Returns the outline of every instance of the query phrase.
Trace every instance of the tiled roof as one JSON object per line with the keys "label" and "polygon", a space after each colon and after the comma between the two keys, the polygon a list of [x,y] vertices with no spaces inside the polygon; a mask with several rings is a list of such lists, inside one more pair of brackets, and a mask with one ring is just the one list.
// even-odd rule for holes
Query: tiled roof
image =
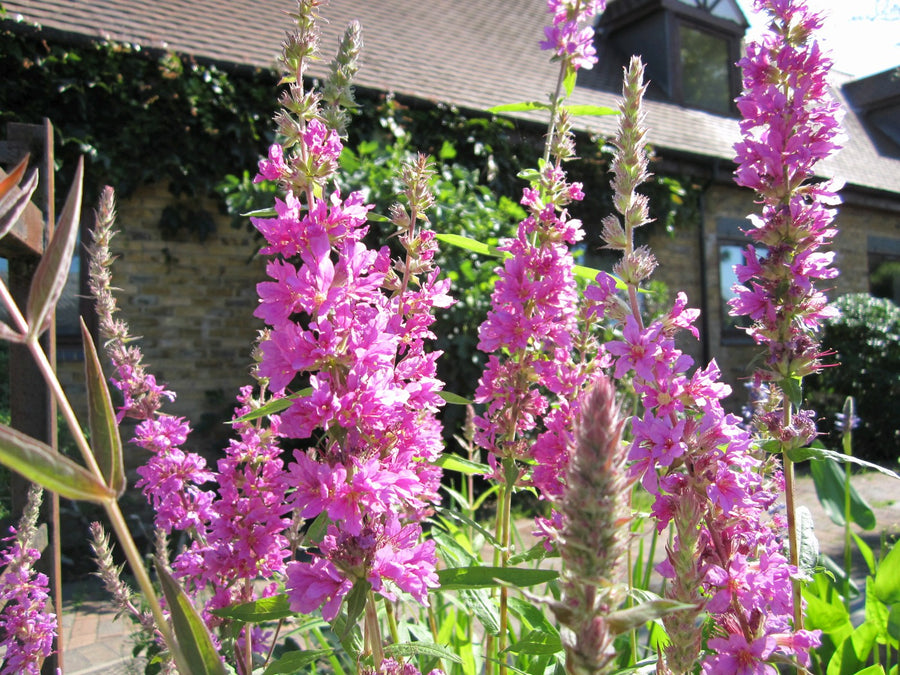
{"label": "tiled roof", "polygon": [[[500,103],[545,99],[555,83],[557,69],[537,47],[546,19],[543,0],[332,0],[321,10],[326,22],[321,49],[326,56],[333,53],[342,30],[351,19],[358,19],[363,26],[364,52],[357,85],[480,111]],[[285,33],[292,27],[289,13],[295,9],[295,0],[209,0],[136,2],[132,0],[4,0],[9,19],[21,18],[58,31],[178,51],[224,63],[268,67],[274,63]],[[684,107],[653,97],[647,103],[648,138],[657,149],[731,161],[738,130],[736,119]],[[851,140],[845,149],[824,166],[823,172],[863,187],[900,193],[900,160],[879,154],[857,116],[850,112],[843,123]],[[621,56],[601,53],[602,61],[594,71],[583,71],[572,102],[614,106],[620,85]],[[616,122],[611,116],[579,119],[579,126],[587,131],[610,134]]]}

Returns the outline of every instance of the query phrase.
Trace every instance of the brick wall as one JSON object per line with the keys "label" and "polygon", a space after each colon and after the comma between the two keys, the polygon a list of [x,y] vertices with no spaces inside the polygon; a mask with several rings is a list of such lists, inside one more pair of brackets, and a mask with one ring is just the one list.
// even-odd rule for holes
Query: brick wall
{"label": "brick wall", "polygon": [[[164,241],[157,224],[163,208],[177,202],[164,185],[145,186],[118,204],[117,235],[113,240],[113,253],[118,257],[113,270],[121,317],[128,322],[132,335],[141,336],[139,343],[151,372],[178,394],[175,402],[166,406],[166,411],[189,418],[195,426],[214,417],[217,424],[226,420],[239,387],[251,381],[247,374],[251,344],[262,324],[251,315],[257,303],[255,285],[264,278],[264,260],[252,256],[259,245],[251,233],[232,228],[227,218],[219,215],[214,201],[191,201],[190,209],[203,208],[216,215],[218,229],[203,242],[187,236],[177,241]],[[76,400],[82,395],[80,363],[61,363],[61,376]]]}

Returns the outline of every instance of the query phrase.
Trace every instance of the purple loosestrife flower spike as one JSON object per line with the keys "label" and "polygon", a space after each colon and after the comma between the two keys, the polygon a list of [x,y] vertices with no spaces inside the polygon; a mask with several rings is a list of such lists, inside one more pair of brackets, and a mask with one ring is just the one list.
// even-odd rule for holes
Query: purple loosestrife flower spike
{"label": "purple loosestrife flower spike", "polygon": [[736,103],[743,116],[741,123],[743,139],[735,145],[737,168],[734,176],[738,184],[755,190],[762,204],[762,214],[752,218],[746,234],[766,252],[759,255],[755,246],[747,246],[744,265],[735,266],[740,284],[733,287],[736,295],[730,302],[732,315],[748,315],[753,322],[748,331],[758,344],[766,345],[769,351],[762,378],[780,383],[816,372],[821,366],[821,348],[815,335],[822,319],[833,314],[824,295],[814,287],[819,280],[832,279],[838,272],[832,267],[833,253],[819,251],[837,232],[832,226],[837,200],[834,184],[813,182],[816,163],[837,151],[842,141],[839,105],[829,92],[827,78],[831,62],[813,38],[823,21],[801,0],[786,1],[758,0],[756,6],[771,16],[770,30],[761,41],[748,46],[747,56],[742,61],[744,91]]}
{"label": "purple loosestrife flower spike", "polygon": [[55,614],[45,611],[49,602],[48,580],[46,575],[34,572],[33,567],[40,557],[39,551],[32,547],[43,490],[33,485],[29,491],[25,508],[17,529],[10,527],[13,536],[4,539],[12,545],[0,554],[0,640],[0,649],[4,654],[0,675],[39,675],[44,660],[53,653],[53,642],[56,636],[57,624]]}
{"label": "purple loosestrife flower spike", "polygon": [[[261,163],[257,180],[276,180],[287,192],[276,204],[277,217],[253,221],[268,243],[261,252],[272,257],[267,269],[270,279],[258,285],[260,304],[255,314],[268,325],[259,347],[258,376],[278,397],[300,386],[308,391],[279,416],[278,433],[299,446],[287,468],[287,502],[300,520],[325,516],[330,524],[320,542],[308,542],[307,559],[286,565],[287,588],[294,610],[307,613],[320,608],[326,620],[335,617],[344,596],[357,584],[368,583],[374,592],[393,602],[401,591],[426,605],[428,590],[436,586],[434,543],[421,541],[421,524],[438,500],[440,470],[432,464],[442,450],[441,429],[436,413],[443,404],[436,374],[437,352],[425,350],[433,338],[434,309],[450,306],[449,280],[440,278],[434,263],[435,241],[423,212],[432,200],[427,185],[431,171],[424,159],[413,163],[404,173],[408,205],[391,210],[406,258],[392,261],[387,247],[375,251],[364,244],[369,206],[358,192],[344,197],[332,184],[343,143],[322,112],[318,94],[305,91],[299,78],[285,94],[277,122],[284,138]],[[302,63],[293,64],[302,73]]]}
{"label": "purple loosestrife flower spike", "polygon": [[[729,659],[742,659],[749,672],[771,672],[767,660],[785,657],[808,663],[808,645],[817,643],[815,635],[791,627],[791,575],[797,571],[781,554],[782,519],[772,515],[780,486],[769,474],[770,466],[759,459],[739,419],[724,412],[721,402],[731,389],[719,381],[720,374],[715,362],[691,372],[693,361],[676,347],[675,337],[683,330],[698,335],[693,325],[700,312],[687,308],[687,297],[681,292],[667,314],[644,325],[636,300],[638,280],[646,279],[642,253],[632,248],[633,229],[647,217],[628,176],[646,173],[634,144],[645,136],[640,121],[640,64],[633,61],[625,78],[622,126],[616,143],[620,156],[613,185],[618,192],[613,203],[626,220],[620,228],[607,227],[616,240],[613,247],[623,251],[622,272],[628,287],[628,311],[624,311],[612,276],[601,273],[586,293],[595,311],[622,322],[622,338],[604,345],[616,378],[630,376],[642,407],[631,417],[630,471],[656,499],[652,509],[660,531],[672,523],[675,535],[659,570],[668,580],[667,597],[694,606],[663,618],[671,640],[661,672],[691,673],[700,665],[709,673]],[[706,641],[700,626],[704,623],[714,627],[712,637]]]}
{"label": "purple loosestrife flower spike", "polygon": [[[734,267],[739,283],[732,288],[736,296],[729,301],[732,315],[749,317],[753,324],[746,331],[768,351],[763,367],[754,375],[758,381],[775,384],[781,393],[779,406],[758,419],[758,426],[786,452],[806,445],[817,436],[813,411],[802,409],[801,378],[820,370],[823,353],[817,335],[821,321],[835,313],[816,284],[838,275],[832,265],[834,253],[819,250],[830,242],[837,230],[832,226],[837,202],[836,185],[814,182],[816,164],[839,149],[843,135],[839,125],[840,106],[830,94],[827,78],[831,62],[814,38],[823,21],[801,0],[757,0],[756,7],[770,16],[769,29],[760,42],[751,43],[742,62],[744,93],[738,98],[743,139],[736,144],[736,183],[754,190],[762,206],[762,214],[750,216],[751,226],[746,233],[754,243],[746,248],[744,264]],[[793,464],[785,453],[784,468],[791,563],[799,564],[793,496]],[[799,582],[794,582],[794,625],[803,626]]]}

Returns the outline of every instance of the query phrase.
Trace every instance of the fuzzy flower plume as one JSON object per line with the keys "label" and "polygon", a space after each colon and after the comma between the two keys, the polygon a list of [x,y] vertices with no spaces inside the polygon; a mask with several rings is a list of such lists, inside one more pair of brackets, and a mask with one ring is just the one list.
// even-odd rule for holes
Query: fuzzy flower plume
{"label": "fuzzy flower plume", "polygon": [[568,628],[562,635],[566,653],[566,667],[568,673],[590,675],[611,672],[616,654],[613,642],[618,632],[609,623],[610,614],[624,601],[626,586],[621,582],[629,533],[631,484],[626,469],[627,447],[620,441],[624,425],[611,379],[597,374],[584,394],[577,426],[574,452],[569,464],[566,487],[559,509],[564,524],[559,534],[558,545],[563,564],[561,602],[550,606],[562,624]]}
{"label": "fuzzy flower plume", "polygon": [[111,270],[114,259],[110,250],[111,241],[116,233],[114,228],[116,217],[114,191],[107,185],[101,193],[89,250],[89,287],[94,298],[99,325],[99,332],[104,341],[106,351],[117,373],[110,380],[124,397],[124,404],[119,408],[118,418],[120,422],[126,417],[142,420],[152,418],[161,407],[163,399],[174,400],[174,393],[157,384],[154,376],[146,371],[142,362],[143,356],[139,348],[129,345],[133,340],[125,323],[115,317],[117,305],[113,292]]}
{"label": "fuzzy flower plume", "polygon": [[[433,172],[424,157],[410,163],[404,173],[405,203],[390,210],[402,254],[394,259],[387,248],[371,249],[364,243],[369,209],[359,192],[344,196],[331,182],[343,144],[320,111],[318,93],[305,91],[298,75],[283,98],[283,109],[276,118],[284,139],[260,164],[258,180],[276,180],[287,192],[276,204],[277,217],[253,221],[266,240],[262,253],[271,257],[267,268],[269,280],[258,284],[260,303],[255,314],[266,323],[257,371],[270,390],[292,402],[280,415],[279,435],[306,446],[295,451],[288,467],[288,502],[300,519],[319,519],[326,525],[320,534],[304,539],[305,559],[287,564],[287,586],[293,610],[308,613],[320,607],[326,620],[334,618],[345,595],[357,584],[366,584],[383,597],[394,601],[401,590],[426,605],[428,590],[436,586],[434,543],[422,541],[421,523],[438,500],[440,472],[432,463],[442,451],[441,428],[436,415],[443,402],[436,367],[437,352],[429,350],[435,309],[450,306],[449,280],[441,279],[433,263],[436,242],[425,212],[432,200],[428,185]],[[344,42],[335,72],[351,72],[358,47],[358,26]],[[302,72],[302,61],[286,52],[285,63],[294,75]]]}
{"label": "fuzzy flower plume", "polygon": [[[598,312],[621,323],[622,337],[605,345],[616,378],[630,375],[642,406],[631,417],[630,471],[656,499],[652,509],[660,531],[671,524],[675,534],[659,571],[668,578],[667,597],[693,607],[669,614],[663,619],[671,639],[662,672],[693,672],[700,664],[706,673],[732,672],[718,667],[729,658],[741,659],[747,672],[762,673],[775,672],[770,661],[786,658],[808,663],[808,647],[817,642],[814,635],[792,628],[791,575],[797,571],[782,554],[783,519],[772,515],[781,485],[768,463],[760,459],[738,418],[724,412],[721,401],[729,392],[714,361],[703,369],[693,369],[693,361],[676,346],[676,336],[686,331],[696,336],[695,321],[699,313],[687,307],[687,297],[680,293],[666,315],[645,324],[637,303],[638,283],[646,279],[652,267],[648,252],[633,248],[633,229],[647,220],[644,201],[636,194],[634,176],[647,175],[641,145],[645,134],[641,121],[642,65],[635,58],[626,73],[620,130],[616,142],[619,159],[614,165],[615,206],[624,220],[610,219],[604,224],[609,246],[624,253],[616,270],[628,288],[627,297],[620,297],[611,275],[601,274],[585,294]],[[707,640],[701,626],[712,626],[712,636]]]}
{"label": "fuzzy flower plume", "polygon": [[42,490],[33,485],[29,491],[25,508],[17,528],[10,528],[12,536],[5,539],[10,545],[0,556],[0,643],[0,675],[39,675],[44,660],[53,653],[53,643],[56,637],[57,623],[55,614],[46,611],[49,600],[48,580],[46,575],[34,571],[33,567],[40,557],[39,551],[33,547],[42,495]]}

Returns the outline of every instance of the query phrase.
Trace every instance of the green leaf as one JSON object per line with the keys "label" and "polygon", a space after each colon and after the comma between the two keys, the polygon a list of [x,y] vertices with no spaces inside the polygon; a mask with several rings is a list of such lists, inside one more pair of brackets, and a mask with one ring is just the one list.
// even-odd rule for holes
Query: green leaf
{"label": "green leaf", "polygon": [[554,654],[563,650],[562,642],[558,635],[549,634],[541,630],[532,630],[520,640],[509,647],[506,651],[519,654],[541,655]]}
{"label": "green leaf", "polygon": [[460,600],[470,613],[474,614],[482,624],[486,633],[493,635],[499,635],[500,631],[500,621],[499,608],[487,589],[481,588],[477,589],[459,590],[459,596]]}
{"label": "green leaf", "polygon": [[516,566],[524,562],[528,562],[538,560],[543,560],[549,557],[559,557],[559,553],[555,549],[548,551],[542,541],[535,544],[528,550],[510,557],[508,561],[508,565]]}
{"label": "green leaf", "polygon": [[874,554],[871,548],[859,535],[854,532],[850,532],[856,544],[859,551],[867,565],[870,574],[874,574],[876,568]]}
{"label": "green leaf", "polygon": [[450,509],[439,509],[439,513],[443,516],[449,519],[454,520],[471,528],[480,534],[494,547],[499,547],[500,543],[492,533],[480,524],[458,511]]}
{"label": "green leaf", "polygon": [[798,536],[798,570],[802,578],[811,578],[817,566],[819,557],[819,543],[815,535],[813,519],[809,509],[803,506],[798,506],[795,511],[796,528]]}
{"label": "green leaf", "polygon": [[900,602],[900,546],[894,544],[878,566],[873,586],[873,590],[877,598],[887,605],[891,605]]}
{"label": "green leaf", "polygon": [[802,405],[803,400],[802,387],[802,380],[797,378],[789,377],[781,380],[777,383],[793,405],[799,409]]}
{"label": "green leaf", "polygon": [[122,496],[126,487],[122,442],[108,387],[94,342],[83,319],[81,319],[82,338],[85,356],[85,377],[88,407],[88,420],[90,432],[91,448],[108,486],[118,496]]}
{"label": "green leaf", "polygon": [[534,101],[530,101],[528,102],[524,102],[508,104],[503,104],[489,108],[487,112],[494,113],[523,112],[537,110],[550,110],[550,104]]}
{"label": "green leaf", "polygon": [[853,629],[850,616],[844,603],[839,594],[835,592],[827,593],[824,598],[815,593],[807,586],[803,591],[803,598],[807,601],[806,622],[805,627],[814,630],[820,630],[824,633],[833,637],[833,642],[839,645],[843,639],[849,635]]}
{"label": "green leaf", "polygon": [[241,217],[273,218],[277,217],[277,212],[274,207],[269,207],[248,211],[250,212],[240,213]]}
{"label": "green leaf", "polygon": [[312,388],[306,388],[282,398],[273,399],[256,409],[232,421],[226,422],[228,424],[250,421],[271,415],[279,413],[289,408],[296,399],[308,396],[312,394]]}
{"label": "green leaf", "polygon": [[886,627],[888,636],[896,642],[900,642],[900,604],[896,604],[891,607],[888,618]]}
{"label": "green leaf", "polygon": [[332,655],[334,650],[330,649],[320,649],[316,650],[305,650],[291,651],[286,653],[269,665],[262,675],[285,675],[297,673],[320,660],[327,658]]}
{"label": "green leaf", "polygon": [[470,460],[450,453],[444,453],[433,463],[445,469],[469,475],[483,475],[490,474],[491,470],[488,465]]}
{"label": "green leaf", "polygon": [[427,656],[441,659],[461,664],[462,660],[460,656],[444,647],[433,642],[416,642],[398,643],[385,646],[384,651],[385,655],[392,657],[399,657],[403,659],[416,656]]}
{"label": "green leaf", "polygon": [[574,89],[577,78],[577,69],[571,64],[569,64],[566,70],[563,84],[567,97],[571,97]]}
{"label": "green leaf", "polygon": [[453,405],[469,405],[473,403],[472,401],[452,392],[442,391],[438,393],[442,399],[447,403]]}
{"label": "green leaf", "polygon": [[290,608],[290,603],[287,594],[281,594],[249,602],[212,610],[211,613],[219,617],[246,623],[260,623],[270,621],[275,621],[293,616],[295,614]]}
{"label": "green leaf", "polygon": [[227,672],[217,652],[205,623],[183,590],[173,577],[161,566],[157,566],[157,571],[171,616],[176,639],[186,662],[177,665],[193,675],[226,675]]}
{"label": "green leaf", "polygon": [[855,630],[839,646],[829,663],[826,671],[827,675],[857,675],[868,658],[876,642],[877,628],[867,620]]}
{"label": "green leaf", "polygon": [[440,149],[438,155],[440,159],[445,161],[454,159],[457,155],[456,147],[448,140],[444,140]]}
{"label": "green leaf", "polygon": [[679,610],[691,609],[695,606],[667,599],[657,599],[633,607],[617,610],[607,615],[607,623],[614,634],[621,634]]}
{"label": "green leaf", "polygon": [[506,258],[511,257],[509,253],[483,243],[471,238],[462,235],[452,234],[440,233],[435,235],[438,240],[451,245],[482,255],[493,257]]}
{"label": "green leaf", "polygon": [[877,628],[879,637],[887,637],[889,614],[888,607],[878,599],[873,587],[875,580],[870,576],[866,578],[866,592],[864,602],[865,603],[864,610],[866,621],[871,623]]}
{"label": "green leaf", "polygon": [[68,499],[102,503],[114,500],[117,495],[99,478],[67,457],[55,451],[47,445],[25,434],[0,423],[0,463],[17,472],[30,481],[38,484]]}
{"label": "green leaf", "polygon": [[900,480],[900,474],[873,463],[858,458],[854,456],[844,454],[818,446],[813,445],[792,450],[787,453],[789,458],[795,462],[801,462],[810,459],[818,459],[822,460],[829,459],[839,462],[852,463],[881,473],[896,479]]}
{"label": "green leaf", "polygon": [[356,623],[365,610],[366,604],[368,600],[368,593],[371,589],[371,583],[364,579],[356,581],[351,589],[343,600],[344,606],[346,609],[346,624],[343,632],[338,634],[342,641],[349,636],[349,631]]}
{"label": "green leaf", "polygon": [[845,471],[834,461],[830,459],[820,460],[815,460],[810,463],[811,473],[818,498],[829,518],[836,524],[842,527],[845,523],[845,490],[849,490],[850,496],[850,519],[865,530],[875,529],[876,521],[875,515],[871,508],[853,487],[852,482],[848,483]]}
{"label": "green leaf", "polygon": [[80,218],[84,161],[83,157],[79,159],[72,185],[52,239],[43,254],[33,277],[26,306],[26,316],[28,323],[28,342],[34,342],[49,327],[56,305],[62,293],[70,272],[72,257],[77,241]]}
{"label": "green leaf", "polygon": [[611,107],[592,105],[567,105],[563,108],[568,111],[573,116],[604,116],[621,114],[619,110]]}
{"label": "green leaf", "polygon": [[498,586],[504,583],[519,587],[526,587],[549,582],[558,577],[558,571],[552,570],[493,567],[488,566],[472,566],[474,567],[441,569],[437,573],[443,590],[482,588]]}

